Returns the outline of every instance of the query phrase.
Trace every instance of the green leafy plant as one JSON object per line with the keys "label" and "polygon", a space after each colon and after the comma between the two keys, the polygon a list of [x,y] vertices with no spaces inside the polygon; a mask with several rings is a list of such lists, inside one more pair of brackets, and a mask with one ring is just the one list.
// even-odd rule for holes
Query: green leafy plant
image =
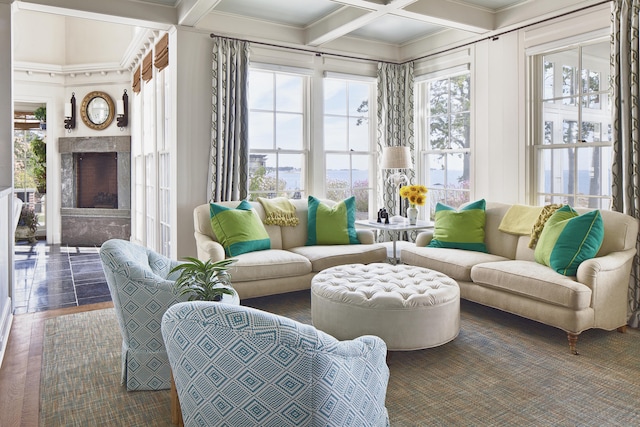
{"label": "green leafy plant", "polygon": [[30,159],[34,178],[35,180],[37,191],[42,194],[46,194],[46,141],[37,136],[30,141],[30,147],[33,155]]}
{"label": "green leafy plant", "polygon": [[34,111],[34,115],[36,119],[42,122],[46,122],[46,107],[44,106],[40,106]]}
{"label": "green leafy plant", "polygon": [[179,271],[181,272],[174,285],[181,295],[190,294],[189,301],[199,300],[204,301],[220,301],[225,294],[230,295],[235,295],[235,290],[231,287],[230,276],[227,271],[228,266],[236,261],[235,259],[225,259],[214,262],[208,260],[204,262],[196,258],[186,257],[187,262],[178,265],[171,270],[171,273]]}
{"label": "green leafy plant", "polygon": [[18,222],[18,226],[24,226],[28,227],[31,231],[35,233],[39,224],[38,218],[33,208],[26,204],[22,206],[20,216]]}

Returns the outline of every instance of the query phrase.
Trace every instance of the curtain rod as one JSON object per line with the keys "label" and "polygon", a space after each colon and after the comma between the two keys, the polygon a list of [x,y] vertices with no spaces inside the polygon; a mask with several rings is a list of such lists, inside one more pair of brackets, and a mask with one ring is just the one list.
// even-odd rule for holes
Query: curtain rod
{"label": "curtain rod", "polygon": [[500,36],[549,21],[576,13],[598,6],[612,2],[614,0],[605,0],[592,5],[582,7],[578,9],[561,14],[524,25],[489,36],[453,47],[412,59],[401,63],[403,65],[410,62],[424,59],[464,47],[480,42],[488,40],[497,41]]}
{"label": "curtain rod", "polygon": [[[562,14],[547,18],[488,36],[483,38],[445,49],[419,57],[402,62],[385,61],[381,60],[360,57],[343,54],[332,53],[303,48],[281,45],[270,43],[225,36],[219,36],[232,40],[245,42],[265,46],[298,51],[302,52],[311,53],[318,57],[326,55],[362,61],[373,62],[379,62],[388,63],[396,65],[403,65],[415,61],[417,61],[441,54],[487,40],[497,41],[500,36],[516,31],[546,22],[609,3],[614,0],[605,0],[598,3],[567,12]],[[218,37],[215,33],[210,33],[210,38]]]}
{"label": "curtain rod", "polygon": [[344,58],[363,61],[372,62],[390,62],[388,61],[383,61],[375,59],[365,58],[343,54],[333,53],[318,51],[310,49],[288,46],[275,44],[232,37],[224,36],[220,36],[213,33],[209,33],[211,38],[217,37],[221,37],[226,38],[232,40],[246,42],[259,45],[278,48],[285,49],[293,50],[302,52],[311,53],[318,57],[327,55]]}

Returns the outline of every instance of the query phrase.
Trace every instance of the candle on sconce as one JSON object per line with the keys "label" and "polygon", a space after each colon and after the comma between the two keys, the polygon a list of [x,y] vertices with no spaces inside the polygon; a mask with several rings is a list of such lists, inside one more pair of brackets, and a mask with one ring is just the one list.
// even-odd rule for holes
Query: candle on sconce
{"label": "candle on sconce", "polygon": [[72,116],[72,104],[70,103],[65,103],[64,106],[64,115],[67,119],[68,118]]}
{"label": "candle on sconce", "polygon": [[124,115],[124,102],[121,100],[117,100],[116,103],[116,114],[120,116]]}

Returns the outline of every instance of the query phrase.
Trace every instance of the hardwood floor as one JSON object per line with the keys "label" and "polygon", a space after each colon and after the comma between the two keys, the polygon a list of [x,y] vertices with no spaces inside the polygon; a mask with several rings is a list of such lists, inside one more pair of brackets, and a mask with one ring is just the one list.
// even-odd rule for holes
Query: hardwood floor
{"label": "hardwood floor", "polygon": [[112,301],[33,313],[15,315],[10,333],[4,358],[0,372],[0,427],[37,427],[39,423],[39,395],[44,336],[44,326],[46,319],[63,315],[113,307]]}

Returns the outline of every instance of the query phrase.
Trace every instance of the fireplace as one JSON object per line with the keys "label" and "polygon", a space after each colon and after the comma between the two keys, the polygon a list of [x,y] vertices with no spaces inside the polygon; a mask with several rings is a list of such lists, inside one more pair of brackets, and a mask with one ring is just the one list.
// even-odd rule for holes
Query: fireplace
{"label": "fireplace", "polygon": [[73,159],[76,171],[76,204],[78,208],[93,208],[116,209],[117,205],[118,192],[117,185],[117,153],[113,152],[99,153],[90,153],[73,153]]}
{"label": "fireplace", "polygon": [[120,238],[128,240],[130,236],[130,137],[65,137],[59,139],[59,149],[61,156],[61,183],[62,187],[61,208],[61,240],[64,244],[84,246],[89,245],[100,245],[110,238]]}

